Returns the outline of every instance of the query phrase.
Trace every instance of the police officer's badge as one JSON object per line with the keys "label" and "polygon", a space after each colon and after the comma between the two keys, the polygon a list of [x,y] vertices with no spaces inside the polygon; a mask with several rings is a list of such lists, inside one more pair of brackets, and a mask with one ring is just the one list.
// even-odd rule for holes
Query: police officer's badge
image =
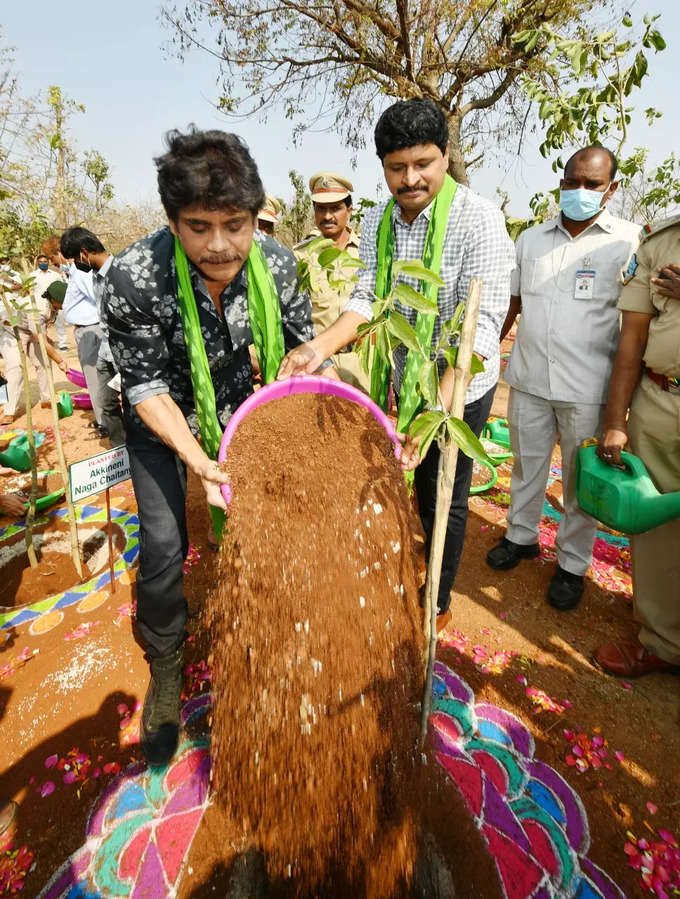
{"label": "police officer's badge", "polygon": [[626,271],[623,277],[623,284],[626,285],[634,278],[638,265],[636,254],[633,254],[631,258]]}

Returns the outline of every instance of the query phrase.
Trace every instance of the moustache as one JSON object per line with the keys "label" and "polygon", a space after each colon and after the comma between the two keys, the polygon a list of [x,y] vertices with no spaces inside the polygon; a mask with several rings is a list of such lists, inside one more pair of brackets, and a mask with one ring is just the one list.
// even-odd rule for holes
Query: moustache
{"label": "moustache", "polygon": [[328,225],[335,225],[336,221],[333,219],[325,219],[321,221],[321,226]]}
{"label": "moustache", "polygon": [[410,193],[414,191],[420,191],[427,192],[427,185],[417,185],[413,186],[405,187],[398,189],[398,195],[406,193]]}
{"label": "moustache", "polygon": [[240,260],[240,256],[231,254],[228,255],[224,254],[219,256],[205,255],[200,257],[199,264],[202,263],[214,265],[222,265],[238,261]]}

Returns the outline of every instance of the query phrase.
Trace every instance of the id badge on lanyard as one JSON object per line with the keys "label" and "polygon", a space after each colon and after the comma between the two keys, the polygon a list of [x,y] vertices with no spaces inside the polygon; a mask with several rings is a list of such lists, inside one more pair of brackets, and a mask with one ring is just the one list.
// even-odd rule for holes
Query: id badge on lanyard
{"label": "id badge on lanyard", "polygon": [[583,268],[578,270],[575,277],[574,299],[579,300],[588,300],[593,298],[594,294],[594,287],[596,274],[595,270],[591,268],[591,261],[589,256],[585,256],[584,261]]}

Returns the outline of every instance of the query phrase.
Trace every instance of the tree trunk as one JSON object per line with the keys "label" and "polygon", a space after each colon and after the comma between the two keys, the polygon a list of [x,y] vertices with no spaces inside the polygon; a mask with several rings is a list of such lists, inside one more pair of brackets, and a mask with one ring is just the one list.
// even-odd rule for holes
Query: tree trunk
{"label": "tree trunk", "polygon": [[457,183],[468,186],[467,166],[463,154],[461,146],[461,131],[462,121],[460,117],[457,113],[447,115],[447,122],[449,138],[449,163],[448,172]]}

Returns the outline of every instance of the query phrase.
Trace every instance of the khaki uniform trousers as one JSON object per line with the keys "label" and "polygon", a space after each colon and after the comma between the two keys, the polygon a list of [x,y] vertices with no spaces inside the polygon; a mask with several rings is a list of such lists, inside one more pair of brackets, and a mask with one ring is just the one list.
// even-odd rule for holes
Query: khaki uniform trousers
{"label": "khaki uniform trousers", "polygon": [[[24,406],[23,388],[24,382],[20,353],[14,336],[8,329],[3,327],[0,331],[0,350],[5,362],[5,377],[7,381],[8,400],[4,408],[4,414],[13,416],[17,413],[17,409]],[[50,394],[44,358],[37,342],[26,332],[20,329],[19,332],[25,354],[36,370],[41,402],[50,401]]]}
{"label": "khaki uniform trousers", "polygon": [[[659,657],[671,663],[680,664],[680,518],[631,539],[635,617],[641,623],[640,642]],[[629,439],[633,452],[642,459],[657,488],[664,493],[680,491],[680,395],[664,391],[649,378],[643,375],[632,400],[629,419]]]}

